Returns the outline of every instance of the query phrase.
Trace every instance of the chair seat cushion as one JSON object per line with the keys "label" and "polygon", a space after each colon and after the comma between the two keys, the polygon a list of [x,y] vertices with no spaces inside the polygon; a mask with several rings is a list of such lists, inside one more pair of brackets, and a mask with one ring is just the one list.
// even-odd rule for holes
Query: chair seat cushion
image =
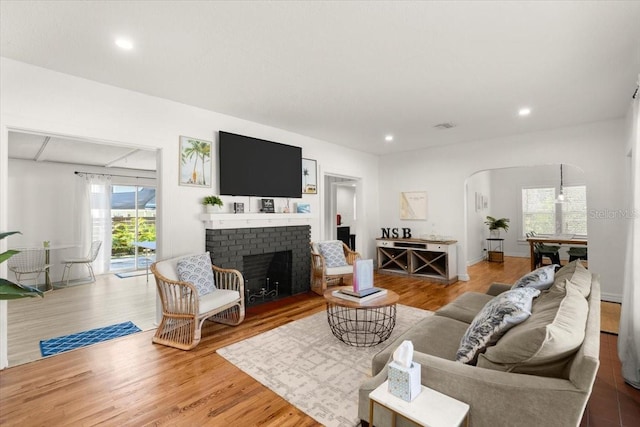
{"label": "chair seat cushion", "polygon": [[238,291],[223,289],[217,289],[199,298],[199,314],[203,314],[239,300],[241,295]]}
{"label": "chair seat cushion", "polygon": [[331,268],[327,267],[326,270],[326,275],[339,275],[352,274],[353,272],[353,266],[349,265],[344,265],[346,266],[333,267]]}

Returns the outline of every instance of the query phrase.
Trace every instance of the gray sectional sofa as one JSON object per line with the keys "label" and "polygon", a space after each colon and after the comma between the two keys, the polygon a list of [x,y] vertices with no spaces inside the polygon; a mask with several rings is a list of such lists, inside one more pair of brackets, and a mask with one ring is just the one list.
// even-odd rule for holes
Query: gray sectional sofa
{"label": "gray sectional sofa", "polygon": [[[455,361],[462,337],[478,312],[497,295],[510,289],[510,285],[493,284],[486,294],[467,292],[414,326],[375,356],[372,362],[373,377],[362,384],[359,391],[359,418],[368,422],[369,410],[369,393],[386,380],[388,364],[396,347],[405,340],[412,340],[414,347],[414,362],[421,363],[421,380],[422,384],[470,405],[469,425],[473,427],[520,426],[578,426],[594,383],[599,363],[600,329],[600,286],[598,276],[590,273],[577,260],[556,271],[553,285],[534,299],[530,317],[507,331],[497,342],[478,356],[476,366]],[[373,425],[380,427],[391,425],[391,414],[385,409],[376,405]],[[413,424],[399,417],[398,426]]]}

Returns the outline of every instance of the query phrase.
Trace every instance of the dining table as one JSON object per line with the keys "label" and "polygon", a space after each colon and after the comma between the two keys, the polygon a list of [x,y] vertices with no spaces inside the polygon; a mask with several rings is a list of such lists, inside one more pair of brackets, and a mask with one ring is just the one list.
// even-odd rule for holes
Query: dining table
{"label": "dining table", "polygon": [[536,265],[535,258],[535,244],[538,243],[547,244],[570,245],[582,245],[587,246],[588,242],[586,238],[575,237],[574,235],[568,235],[563,235],[538,236],[526,238],[530,246],[530,251],[531,271],[535,270]]}

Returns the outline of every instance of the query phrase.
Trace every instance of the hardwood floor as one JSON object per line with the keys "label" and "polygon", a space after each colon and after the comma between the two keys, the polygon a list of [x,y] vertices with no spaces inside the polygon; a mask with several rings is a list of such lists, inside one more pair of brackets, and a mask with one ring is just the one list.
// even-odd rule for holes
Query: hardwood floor
{"label": "hardwood floor", "polygon": [[74,286],[47,292],[44,298],[28,298],[8,301],[8,352],[9,366],[14,366],[42,358],[38,341],[123,322],[131,321],[144,331],[155,328],[156,290],[154,279],[151,275],[147,284],[145,275],[121,279],[112,274],[98,275],[95,283]]}
{"label": "hardwood floor", "polygon": [[[152,330],[136,334],[6,369],[0,372],[0,425],[13,426],[52,425],[221,425],[314,426],[319,424],[215,353],[217,349],[324,309],[323,297],[310,293],[249,309],[245,321],[237,327],[208,323],[203,329],[203,339],[199,346],[188,352],[151,344]],[[512,282],[528,271],[528,259],[506,257],[505,263],[480,263],[470,268],[472,280],[445,286],[418,279],[376,274],[376,285],[396,291],[400,296],[400,303],[425,309],[434,310],[456,298],[459,294],[471,290],[484,292],[492,282]],[[591,407],[582,425],[597,426],[598,407]],[[624,425],[619,420],[605,425]],[[634,396],[637,391],[629,391],[630,396]]]}

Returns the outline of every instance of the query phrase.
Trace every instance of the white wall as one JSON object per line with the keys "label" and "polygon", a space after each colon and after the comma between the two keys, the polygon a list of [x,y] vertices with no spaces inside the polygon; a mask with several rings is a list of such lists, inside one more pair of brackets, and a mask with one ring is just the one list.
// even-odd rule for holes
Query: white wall
{"label": "white wall", "polygon": [[[7,143],[9,130],[33,131],[147,148],[160,149],[158,209],[158,258],[166,258],[205,249],[205,225],[197,218],[202,211],[200,201],[203,196],[217,193],[218,184],[215,169],[212,189],[178,186],[178,136],[183,135],[215,141],[219,130],[246,135],[302,147],[304,157],[318,160],[319,172],[319,195],[303,195],[303,202],[311,204],[312,212],[317,215],[312,224],[312,240],[320,237],[323,187],[321,177],[324,172],[362,178],[362,188],[366,195],[362,200],[362,209],[368,213],[368,220],[372,225],[362,229],[362,241],[373,241],[378,209],[378,157],[290,132],[186,105],[86,80],[7,59],[1,58],[0,97],[0,231],[8,227],[7,214]],[[0,368],[6,365],[6,330],[0,329]],[[0,323],[6,324],[6,302],[0,303]],[[370,256],[373,246],[364,249],[364,256]],[[0,274],[6,274],[5,265],[0,265]],[[0,243],[0,250],[7,247],[5,240]]]}
{"label": "white wall", "polygon": [[[623,120],[613,120],[574,127],[434,148],[386,156],[380,164],[380,200],[397,201],[401,191],[423,190],[428,192],[428,221],[412,223],[413,235],[428,234],[433,226],[440,235],[451,235],[459,241],[459,274],[466,272],[466,262],[469,258],[467,238],[465,232],[467,213],[465,209],[465,181],[477,171],[509,167],[564,163],[574,165],[584,170],[587,189],[589,248],[589,264],[590,270],[601,275],[603,298],[610,300],[619,300],[622,292],[622,268],[624,259],[625,231],[624,218],[600,218],[598,213],[623,208],[625,152],[625,129]],[[380,203],[380,227],[404,226],[405,221],[399,221],[398,202]]]}
{"label": "white wall", "polygon": [[337,187],[337,213],[341,215],[342,225],[353,227],[356,225],[354,215],[355,214],[354,209],[355,187],[351,186],[339,185]]}

